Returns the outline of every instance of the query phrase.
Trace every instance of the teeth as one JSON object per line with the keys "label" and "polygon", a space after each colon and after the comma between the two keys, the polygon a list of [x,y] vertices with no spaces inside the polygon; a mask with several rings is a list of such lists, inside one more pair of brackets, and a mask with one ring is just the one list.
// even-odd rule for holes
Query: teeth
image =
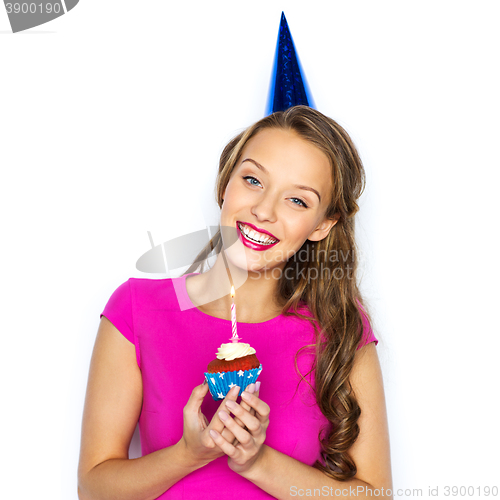
{"label": "teeth", "polygon": [[268,236],[257,232],[242,224],[238,224],[239,229],[246,238],[258,243],[266,245],[272,244],[278,241],[277,239],[274,239]]}

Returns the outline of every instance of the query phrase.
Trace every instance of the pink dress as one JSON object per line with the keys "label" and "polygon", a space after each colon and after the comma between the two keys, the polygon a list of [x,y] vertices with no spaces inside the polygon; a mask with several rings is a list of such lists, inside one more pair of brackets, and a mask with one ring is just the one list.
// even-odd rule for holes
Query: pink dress
{"label": "pink dress", "polygon": [[[131,278],[117,288],[108,301],[102,313],[135,347],[137,363],[142,373],[143,389],[143,405],[139,420],[142,455],[148,454],[179,442],[183,432],[183,409],[194,387],[202,383],[207,365],[214,358],[219,346],[231,338],[231,322],[207,315],[192,305],[186,290],[186,275],[179,278],[154,280]],[[252,324],[238,323],[238,335],[255,349],[262,366],[260,396],[270,407],[270,422],[265,444],[308,465],[313,465],[320,456],[319,432],[330,425],[317,406],[311,388],[299,378],[294,366],[295,355],[301,347],[314,343],[314,331],[307,321],[280,315],[266,322]],[[158,498],[163,499],[209,499],[223,500],[227,498],[261,499],[273,497],[230,469],[226,457],[221,457],[182,479]],[[305,349],[297,358],[298,367],[304,375],[310,368],[314,358],[312,351]],[[210,422],[220,403],[214,401],[208,392],[201,409]],[[377,340],[366,321],[366,335],[359,347]],[[313,381],[312,373],[307,379]]]}

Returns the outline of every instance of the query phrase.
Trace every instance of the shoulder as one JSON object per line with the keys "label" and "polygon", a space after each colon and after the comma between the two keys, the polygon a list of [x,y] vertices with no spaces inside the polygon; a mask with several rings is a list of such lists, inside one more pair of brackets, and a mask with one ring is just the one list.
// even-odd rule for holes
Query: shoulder
{"label": "shoulder", "polygon": [[299,301],[296,308],[291,308],[283,312],[282,316],[286,322],[295,323],[312,326],[314,325],[318,328],[318,323],[315,317],[307,303],[303,301]]}
{"label": "shoulder", "polygon": [[108,302],[108,306],[121,309],[127,308],[135,311],[139,311],[144,309],[169,308],[174,308],[178,309],[178,302],[173,279],[161,279],[133,278],[131,277],[116,288],[112,294]]}
{"label": "shoulder", "polygon": [[[364,307],[359,300],[357,302],[358,308],[361,316],[362,324],[362,332],[361,339],[357,348],[357,351],[364,346],[373,342],[377,345],[379,340],[375,336],[371,324],[370,319]],[[311,326],[313,325],[320,331],[321,329],[318,321],[315,317],[309,305],[305,301],[300,301],[295,312],[304,317],[300,321],[307,321]]]}
{"label": "shoulder", "polygon": [[130,278],[129,281],[134,308],[138,310],[152,310],[177,311],[184,309],[184,305],[186,292],[185,287],[185,276],[178,278],[152,279],[144,278]]}
{"label": "shoulder", "polygon": [[362,333],[361,340],[357,348],[358,350],[362,347],[373,342],[377,345],[378,341],[374,334],[369,316],[362,303],[358,299],[357,303],[359,311],[361,316],[362,324]]}

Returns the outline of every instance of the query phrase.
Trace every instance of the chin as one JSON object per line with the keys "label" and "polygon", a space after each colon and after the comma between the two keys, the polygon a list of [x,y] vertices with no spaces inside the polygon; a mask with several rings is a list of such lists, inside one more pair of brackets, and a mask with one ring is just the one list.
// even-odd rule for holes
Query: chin
{"label": "chin", "polygon": [[225,254],[228,261],[231,265],[237,268],[247,271],[254,271],[258,268],[262,268],[262,263],[260,258],[256,256],[255,257],[247,252],[244,246],[240,242],[236,242],[227,249],[225,250]]}
{"label": "chin", "polygon": [[237,242],[224,252],[225,253],[228,263],[233,271],[237,269],[242,271],[246,276],[250,273],[256,273],[260,274],[269,273],[272,271],[269,267],[270,262],[263,259],[261,255],[257,255],[253,252],[245,248],[241,243]]}

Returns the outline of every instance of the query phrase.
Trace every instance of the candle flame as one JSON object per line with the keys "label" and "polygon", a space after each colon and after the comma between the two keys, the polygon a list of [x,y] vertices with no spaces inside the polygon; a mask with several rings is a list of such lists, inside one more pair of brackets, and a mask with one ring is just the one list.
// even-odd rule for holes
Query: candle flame
{"label": "candle flame", "polygon": [[233,285],[231,288],[231,298],[234,298],[235,294],[235,290]]}

